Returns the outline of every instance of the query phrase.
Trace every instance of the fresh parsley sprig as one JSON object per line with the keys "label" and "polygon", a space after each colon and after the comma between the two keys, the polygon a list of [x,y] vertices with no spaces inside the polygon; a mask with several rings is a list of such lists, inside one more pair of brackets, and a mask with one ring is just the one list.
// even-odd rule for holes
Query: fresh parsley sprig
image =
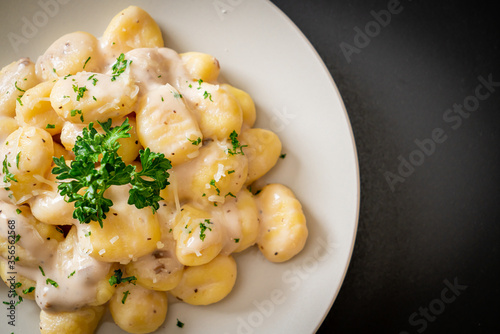
{"label": "fresh parsley sprig", "polygon": [[152,152],[147,147],[146,150],[140,150],[140,159],[142,166],[142,171],[131,173],[131,180],[132,188],[129,192],[129,197],[128,204],[133,205],[140,209],[148,206],[152,207],[154,213],[159,209],[159,201],[162,200],[160,194],[160,190],[165,188],[169,184],[168,179],[169,175],[166,171],[172,167],[170,161],[164,157],[164,154]]}
{"label": "fresh parsley sprig", "polygon": [[69,180],[58,184],[58,190],[67,202],[74,202],[74,208],[73,217],[83,223],[89,223],[96,220],[102,228],[106,214],[114,203],[109,199],[104,197],[105,192],[111,185],[120,185],[131,184],[132,188],[129,192],[128,204],[132,204],[141,209],[147,206],[151,206],[154,213],[159,207],[158,201],[162,199],[159,194],[169,183],[167,170],[171,168],[171,162],[161,154],[152,152],[148,149],[140,151],[140,158],[143,169],[137,173],[135,165],[126,165],[117,152],[120,145],[118,139],[130,137],[129,131],[131,127],[127,119],[119,126],[112,128],[110,119],[104,123],[98,122],[105,133],[100,135],[91,123],[83,130],[82,135],[77,138],[73,150],[76,159],[68,166],[63,156],[53,159],[56,166],[52,170],[58,180]]}

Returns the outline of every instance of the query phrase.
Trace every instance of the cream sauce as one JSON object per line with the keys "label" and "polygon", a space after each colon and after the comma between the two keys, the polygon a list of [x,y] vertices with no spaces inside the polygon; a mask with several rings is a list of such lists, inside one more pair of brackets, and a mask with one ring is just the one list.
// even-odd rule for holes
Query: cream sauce
{"label": "cream sauce", "polygon": [[[95,301],[98,283],[104,278],[111,268],[111,264],[98,261],[88,255],[92,252],[90,243],[84,236],[89,230],[88,226],[79,224],[69,216],[68,205],[62,202],[62,197],[52,194],[41,194],[31,201],[34,210],[42,218],[48,211],[53,210],[52,216],[61,215],[57,224],[75,224],[77,231],[71,233],[64,242],[59,243],[54,240],[44,240],[25,216],[16,214],[16,206],[8,203],[6,193],[2,188],[0,197],[0,237],[8,238],[8,220],[15,220],[15,232],[23,237],[17,244],[38,260],[38,265],[43,269],[44,273],[36,266],[23,266],[19,264],[15,267],[21,275],[36,281],[36,302],[45,311],[68,311],[78,309]],[[178,54],[173,50],[166,48],[136,49],[127,53],[125,58],[132,61],[119,80],[129,81],[139,89],[129,93],[138,96],[135,108],[146,93],[169,84],[176,88],[185,98],[188,110],[194,115],[193,109],[198,108],[201,84],[189,76]],[[175,242],[172,234],[173,222],[180,209],[183,199],[190,190],[191,184],[185,181],[190,179],[200,165],[213,164],[228,147],[226,142],[217,142],[218,149],[207,150],[205,144],[197,154],[188,157],[192,160],[173,168],[172,175],[175,186],[176,200],[174,205],[161,202],[161,209],[157,212],[162,231],[161,241],[157,243],[157,248],[153,253],[140,258],[145,270],[155,270],[158,266],[158,259],[161,258],[161,271],[169,273],[182,270],[183,266],[175,256]],[[222,205],[210,209],[211,230],[203,241],[195,234],[190,237],[184,251],[197,254],[208,245],[218,242],[222,243],[222,254],[231,254],[239,245],[234,241],[242,237],[239,213],[234,199],[219,199]],[[117,96],[116,85],[97,85],[93,87],[88,79],[93,73],[85,73],[74,76],[75,82],[69,80],[64,84],[69,87],[75,83],[81,86],[87,85],[90,91],[99,96]],[[104,74],[109,79],[116,56],[101,45],[99,63],[93,65],[103,73],[94,77],[104,80]],[[116,104],[116,98],[92,113],[99,113],[103,110]],[[202,88],[210,93],[219,88],[218,84],[206,86]],[[219,179],[226,176],[224,170],[213,176]],[[57,283],[57,287],[50,283],[49,279]],[[68,101],[61,99],[61,105]]]}

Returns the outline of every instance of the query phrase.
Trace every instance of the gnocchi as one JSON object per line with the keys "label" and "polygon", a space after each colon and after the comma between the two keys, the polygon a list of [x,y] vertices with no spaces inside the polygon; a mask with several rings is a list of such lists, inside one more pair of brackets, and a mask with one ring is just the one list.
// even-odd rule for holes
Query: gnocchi
{"label": "gnocchi", "polygon": [[277,164],[282,150],[280,139],[272,131],[253,127],[256,120],[256,106],[250,94],[221,80],[221,65],[214,56],[200,52],[179,53],[165,46],[160,27],[148,13],[136,6],[130,6],[116,15],[99,38],[82,31],[65,34],[54,42],[34,63],[25,57],[4,67],[0,72],[0,275],[8,287],[11,283],[7,277],[8,267],[14,265],[22,270],[15,277],[14,289],[19,303],[23,297],[34,300],[40,308],[40,333],[94,333],[108,306],[114,322],[128,333],[151,333],[160,328],[166,319],[169,295],[191,305],[210,305],[230,295],[236,283],[238,273],[237,260],[232,255],[255,245],[270,262],[283,262],[291,259],[303,249],[309,234],[301,204],[290,189],[280,184],[268,184],[254,194],[250,187]]}

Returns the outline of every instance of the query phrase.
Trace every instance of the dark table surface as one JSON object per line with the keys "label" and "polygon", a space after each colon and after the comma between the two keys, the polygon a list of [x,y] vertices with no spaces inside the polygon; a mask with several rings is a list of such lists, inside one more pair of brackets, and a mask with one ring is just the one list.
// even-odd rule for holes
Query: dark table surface
{"label": "dark table surface", "polygon": [[500,333],[499,249],[500,233],[499,152],[500,122],[500,19],[491,2],[419,1],[316,0],[312,1],[271,0],[298,26],[313,45],[327,66],[343,98],[352,126],[358,152],[361,182],[361,200],[358,232],[350,265],[339,295],[318,333]]}

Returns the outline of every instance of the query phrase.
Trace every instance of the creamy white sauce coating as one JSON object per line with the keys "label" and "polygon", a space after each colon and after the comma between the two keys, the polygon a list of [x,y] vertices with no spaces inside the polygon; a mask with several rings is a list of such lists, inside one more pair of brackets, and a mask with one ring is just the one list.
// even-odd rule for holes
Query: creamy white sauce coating
{"label": "creamy white sauce coating", "polygon": [[[36,282],[36,301],[40,308],[49,311],[68,311],[77,309],[95,301],[97,290],[97,283],[105,277],[109,271],[110,264],[97,261],[84,253],[75,239],[68,239],[62,244],[53,239],[48,240],[43,238],[34,225],[36,219],[28,213],[16,213],[17,206],[0,201],[0,238],[4,239],[13,238],[12,230],[21,237],[15,246],[24,250],[23,255],[27,259],[21,259],[14,267],[15,272]],[[28,260],[34,258],[37,262]],[[17,249],[16,254],[21,251]],[[25,289],[30,287],[21,287]]]}
{"label": "creamy white sauce coating", "polygon": [[[88,254],[93,251],[87,237],[88,226],[80,224],[68,215],[68,207],[56,193],[39,195],[30,202],[35,212],[60,211],[60,220],[47,222],[56,225],[74,224],[77,232],[68,236],[74,239],[59,243],[55,240],[44,240],[25,216],[16,213],[16,205],[8,204],[9,200],[6,190],[0,189],[0,237],[7,239],[9,235],[8,221],[15,220],[15,233],[21,236],[18,246],[26,250],[38,262],[29,266],[18,263],[16,269],[19,274],[36,281],[36,303],[45,311],[71,311],[95,302],[98,282],[105,278],[111,268],[111,264],[96,260]],[[148,92],[168,84],[176,88],[185,98],[188,109],[196,108],[196,80],[188,75],[178,54],[173,50],[165,48],[131,50],[124,58],[133,61],[119,80],[130,80],[138,87],[136,107],[142,97]],[[184,252],[197,254],[208,245],[217,242],[223,243],[221,254],[230,254],[239,246],[235,241],[243,236],[234,198],[224,199],[221,206],[210,209],[208,219],[213,220],[212,230],[203,241],[198,235],[191,235]],[[171,232],[174,218],[178,213],[183,202],[176,196],[175,205],[162,202],[158,215],[162,231],[162,238],[152,256],[140,258],[146,271],[158,266],[157,258],[163,258],[160,271],[171,272],[182,270],[183,266],[174,255],[176,245]],[[192,161],[184,163],[173,169],[172,178],[176,195],[187,192],[190,185],[182,180],[187,175],[192,174],[197,165],[194,161],[201,152],[189,156]],[[111,73],[111,66],[116,60],[116,55],[111,55],[107,49],[99,50],[101,63],[96,65],[108,77]],[[113,85],[102,85],[98,87],[100,96],[116,96]],[[202,156],[204,164],[212,164],[221,152],[215,152]],[[86,79],[93,73],[76,76],[77,83],[82,86],[90,83]],[[225,171],[218,171],[214,178],[220,179],[225,176]],[[227,147],[227,143],[219,143],[222,153]],[[95,76],[104,81],[103,75]],[[207,90],[218,89],[217,85]],[[68,80],[67,85],[74,84]],[[36,219],[30,215],[32,222]],[[57,213],[52,215],[56,220]],[[50,282],[57,282],[57,286]]]}

